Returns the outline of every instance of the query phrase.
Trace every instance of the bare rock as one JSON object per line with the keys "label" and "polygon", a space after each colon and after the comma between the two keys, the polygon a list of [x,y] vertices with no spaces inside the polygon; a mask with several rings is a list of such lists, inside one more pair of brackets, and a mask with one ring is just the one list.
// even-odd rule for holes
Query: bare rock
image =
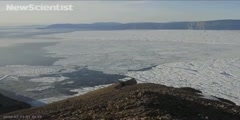
{"label": "bare rock", "polygon": [[126,86],[135,85],[137,84],[137,81],[133,78],[131,79],[126,81],[122,81],[117,84],[115,88],[118,89],[119,89]]}

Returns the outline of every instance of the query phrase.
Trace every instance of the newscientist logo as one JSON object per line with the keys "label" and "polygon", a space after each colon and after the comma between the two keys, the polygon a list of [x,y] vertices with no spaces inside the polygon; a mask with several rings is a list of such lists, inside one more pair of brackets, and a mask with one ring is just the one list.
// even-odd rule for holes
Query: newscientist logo
{"label": "newscientist logo", "polygon": [[70,4],[66,5],[59,4],[51,5],[42,5],[44,4],[39,5],[35,4],[21,5],[7,4],[6,7],[6,11],[73,11],[73,5]]}

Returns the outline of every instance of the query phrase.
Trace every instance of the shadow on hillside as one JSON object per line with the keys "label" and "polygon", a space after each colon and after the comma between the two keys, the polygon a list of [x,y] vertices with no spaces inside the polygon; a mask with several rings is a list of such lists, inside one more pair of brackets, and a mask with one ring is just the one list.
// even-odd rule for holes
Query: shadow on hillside
{"label": "shadow on hillside", "polygon": [[240,119],[239,115],[238,117],[232,113],[232,115],[230,112],[224,111],[213,106],[209,106],[210,103],[211,105],[211,100],[208,101],[210,102],[203,103],[201,104],[196,102],[183,99],[183,98],[171,95],[156,93],[158,92],[145,92],[145,95],[150,98],[148,103],[144,107],[152,112],[148,113],[151,116],[157,116],[161,114],[161,113],[164,115],[169,114],[171,117],[176,118],[193,119],[198,120],[203,119],[222,120],[226,120],[230,118],[232,119],[230,120],[238,120]]}
{"label": "shadow on hillside", "polygon": [[33,107],[36,106],[42,106],[46,104],[40,101],[38,101],[29,97],[24,96],[10,91],[4,90],[0,88],[0,94],[1,94],[7,97],[11,98],[15,100],[29,104]]}

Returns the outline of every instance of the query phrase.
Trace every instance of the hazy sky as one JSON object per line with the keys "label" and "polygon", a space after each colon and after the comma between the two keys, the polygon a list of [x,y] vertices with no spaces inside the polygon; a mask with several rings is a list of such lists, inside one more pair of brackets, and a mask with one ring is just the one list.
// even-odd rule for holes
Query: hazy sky
{"label": "hazy sky", "polygon": [[[120,22],[124,23],[129,22],[159,22],[182,21],[194,21],[205,20],[228,19],[240,19],[240,1],[195,1],[190,1],[128,1],[106,1],[102,2],[100,1],[96,1],[86,2],[88,1],[70,2],[0,2],[0,26],[17,25],[45,24],[62,23],[81,23],[104,22]],[[50,5],[59,4],[66,5],[70,4],[73,5],[73,11],[63,12],[36,12],[31,11],[13,12],[6,11],[6,4],[23,5],[33,4],[40,5]]]}

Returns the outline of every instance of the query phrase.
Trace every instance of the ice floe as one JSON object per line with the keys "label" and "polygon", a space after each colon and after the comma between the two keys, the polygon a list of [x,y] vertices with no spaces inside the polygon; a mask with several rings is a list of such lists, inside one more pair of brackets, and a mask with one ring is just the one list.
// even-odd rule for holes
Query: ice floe
{"label": "ice floe", "polygon": [[26,91],[40,91],[52,88],[55,88],[52,86],[40,86],[38,87],[26,89]]}
{"label": "ice floe", "polygon": [[62,77],[64,76],[60,77],[43,77],[30,79],[29,81],[34,82],[47,83],[51,83],[63,81],[67,79],[67,77]]}

